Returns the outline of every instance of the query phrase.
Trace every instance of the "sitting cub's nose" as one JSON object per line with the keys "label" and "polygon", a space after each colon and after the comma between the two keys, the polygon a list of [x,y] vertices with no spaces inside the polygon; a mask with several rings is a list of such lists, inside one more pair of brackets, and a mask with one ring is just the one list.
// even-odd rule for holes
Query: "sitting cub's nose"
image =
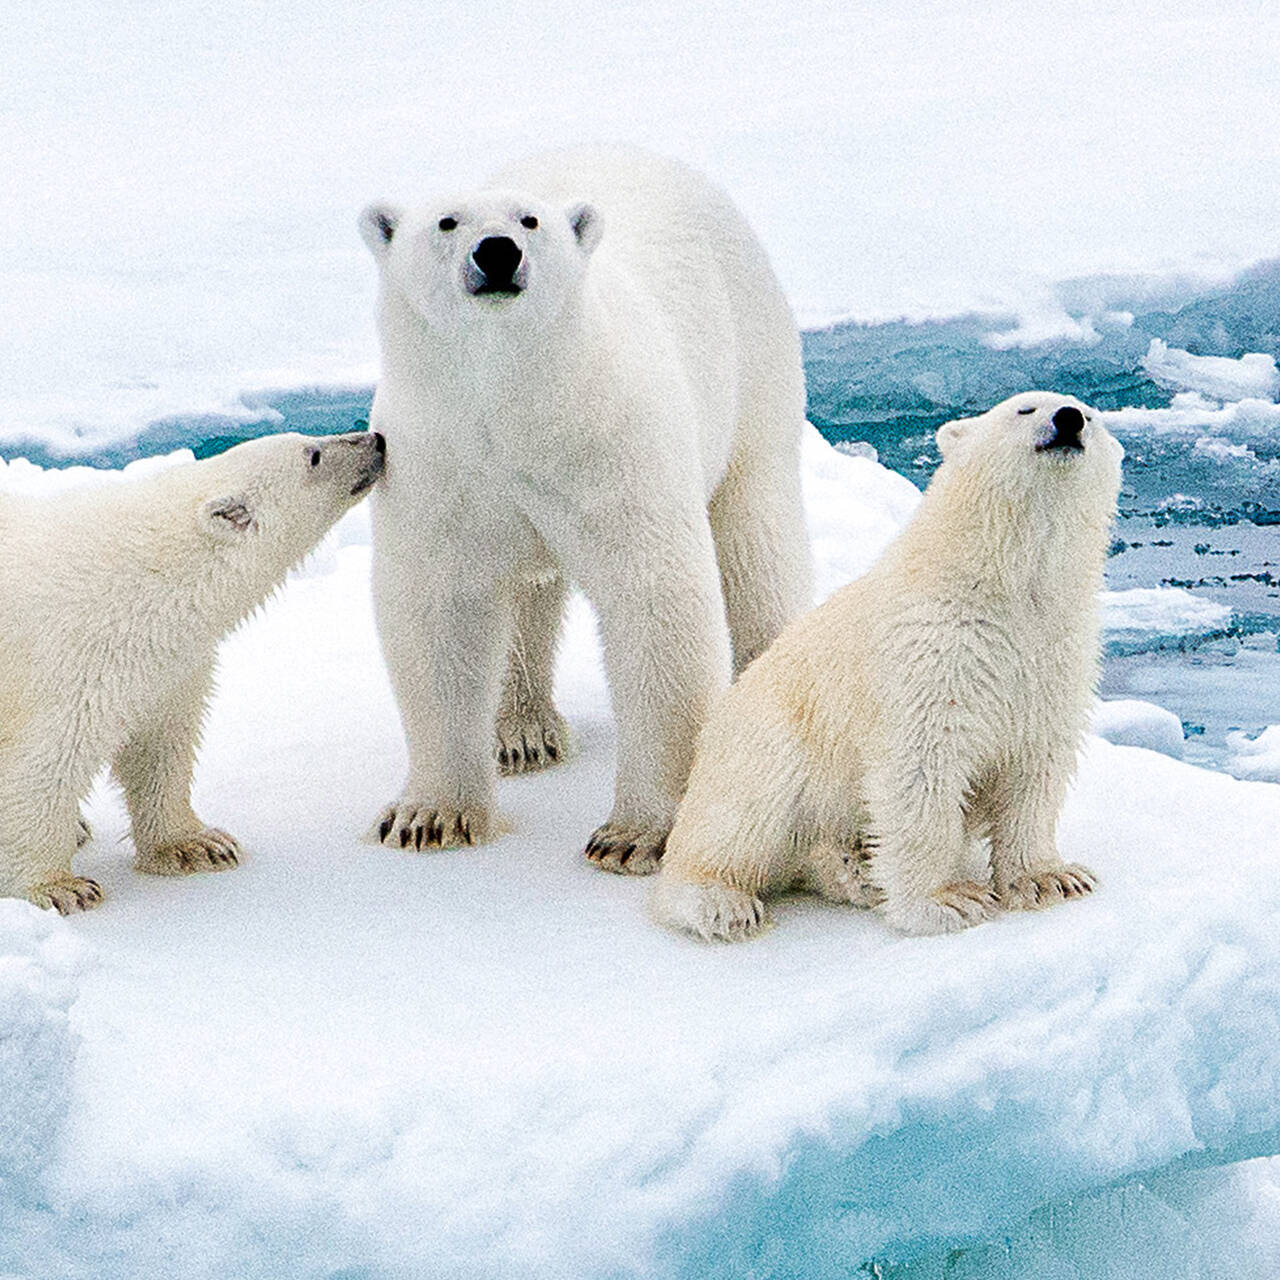
{"label": "sitting cub's nose", "polygon": [[1080,436],[1085,424],[1084,416],[1080,410],[1072,406],[1063,406],[1056,411],[1051,420],[1055,433],[1042,447],[1048,449],[1082,449]]}
{"label": "sitting cub's nose", "polygon": [[487,285],[493,289],[511,285],[522,258],[522,252],[519,247],[511,238],[504,236],[490,236],[480,240],[472,251],[471,258],[475,266],[482,274]]}

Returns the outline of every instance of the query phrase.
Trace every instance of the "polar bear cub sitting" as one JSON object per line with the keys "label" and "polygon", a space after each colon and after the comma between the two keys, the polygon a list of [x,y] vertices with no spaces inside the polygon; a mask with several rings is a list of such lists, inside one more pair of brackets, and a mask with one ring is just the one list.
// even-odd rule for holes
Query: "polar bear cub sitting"
{"label": "polar bear cub sitting", "polygon": [[374,501],[373,589],[380,634],[409,749],[408,779],[373,829],[385,844],[416,849],[482,842],[496,833],[494,729],[505,768],[554,757],[564,730],[551,700],[552,664],[568,580],[578,583],[598,611],[618,727],[618,761],[613,813],[588,842],[587,856],[608,870],[637,874],[655,870],[692,762],[694,740],[713,698],[810,600],[810,564],[798,481],[804,390],[798,331],[761,247],[723,192],[677,163],[629,149],[585,148],[533,158],[496,176],[490,187],[406,210],[383,204],[365,210],[361,230],[380,268],[383,369],[371,417],[389,441],[391,463]]}
{"label": "polar bear cub sitting", "polygon": [[125,792],[140,871],[179,874],[235,867],[239,851],[234,838],[205,824],[190,808],[191,774],[219,639],[259,605],[342,514],[370,488],[382,470],[385,444],[379,435],[357,433],[321,439],[284,433],[245,443],[217,457],[132,480],[35,499],[0,493],[0,891],[67,914],[95,906],[103,897],[97,883],[71,873],[72,854],[87,836],[77,807],[101,766],[109,760]]}
{"label": "polar bear cub sitting", "polygon": [[717,705],[703,733],[651,906],[660,920],[704,937],[734,939],[751,933],[762,923],[764,895],[797,886],[881,910],[890,924],[908,934],[953,930],[982,921],[999,908],[1038,908],[1091,892],[1095,879],[1084,867],[1064,865],[1055,845],[1056,823],[1087,721],[1098,670],[1098,598],[1124,453],[1091,408],[1070,397],[1034,391],[1013,397],[977,418],[950,423],[937,432],[944,459],[910,524],[868,573],[790,626]]}

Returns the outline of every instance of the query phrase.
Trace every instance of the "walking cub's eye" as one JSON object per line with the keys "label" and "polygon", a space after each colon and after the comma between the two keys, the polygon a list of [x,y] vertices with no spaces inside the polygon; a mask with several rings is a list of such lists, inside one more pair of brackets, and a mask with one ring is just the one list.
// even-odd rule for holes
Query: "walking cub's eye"
{"label": "walking cub's eye", "polygon": [[456,218],[452,216],[445,216],[440,219],[438,223],[438,229],[443,232],[448,232],[456,229],[458,223]]}
{"label": "walking cub's eye", "polygon": [[522,226],[529,230],[533,230],[537,228],[539,224],[536,216],[532,215],[525,215],[520,220]]}
{"label": "walking cub's eye", "polygon": [[1026,415],[1036,412],[1036,406],[1025,406],[1017,410],[1018,415]]}

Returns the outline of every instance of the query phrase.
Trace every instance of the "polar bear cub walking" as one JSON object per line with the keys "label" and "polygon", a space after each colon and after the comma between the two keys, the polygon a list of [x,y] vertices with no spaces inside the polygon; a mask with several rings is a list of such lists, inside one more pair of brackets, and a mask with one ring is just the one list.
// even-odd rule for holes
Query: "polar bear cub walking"
{"label": "polar bear cub walking", "polygon": [[999,908],[1041,907],[1091,892],[1095,879],[1084,867],[1064,865],[1055,845],[1056,824],[1088,717],[1098,666],[1098,601],[1123,452],[1092,409],[1069,397],[1034,391],[1009,399],[982,416],[945,425],[937,434],[944,459],[911,523],[868,573],[791,626],[720,701],[703,733],[651,906],[662,921],[705,937],[735,939],[753,932],[763,920],[765,894],[803,886],[835,899],[880,906],[889,923],[908,934],[953,930],[979,922]]}
{"label": "polar bear cub walking", "polygon": [[260,604],[335,521],[370,488],[382,470],[385,443],[375,435],[362,433],[326,438],[278,434],[237,446],[223,455],[137,479],[37,499],[0,494],[0,890],[66,914],[96,906],[103,896],[96,882],[71,873],[71,857],[88,834],[79,818],[79,804],[101,766],[110,761],[129,808],[139,870],[170,875],[235,867],[240,852],[234,838],[202,822],[189,805],[192,768],[219,639]]}
{"label": "polar bear cub walking", "polygon": [[797,329],[760,245],[722,192],[675,162],[624,149],[581,149],[536,158],[496,176],[489,188],[410,210],[376,204],[362,214],[362,232],[380,267],[383,369],[371,420],[389,441],[389,466],[374,502],[374,595],[380,634],[409,746],[405,788],[374,827],[385,844],[418,848],[482,842],[496,832],[494,728],[503,765],[518,769],[558,754],[564,731],[551,699],[552,665],[567,579],[579,583],[598,611],[618,725],[618,761],[613,814],[592,836],[587,854],[607,869],[640,874],[655,869],[688,775],[695,737],[712,699],[810,600],[810,565],[798,482],[804,387]]}

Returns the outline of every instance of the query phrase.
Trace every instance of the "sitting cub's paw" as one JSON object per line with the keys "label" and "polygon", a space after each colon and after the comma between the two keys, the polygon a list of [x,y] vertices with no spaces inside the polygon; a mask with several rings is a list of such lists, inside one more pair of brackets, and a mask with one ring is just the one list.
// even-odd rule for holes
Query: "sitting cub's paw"
{"label": "sitting cub's paw", "polygon": [[991,886],[974,881],[958,881],[941,887],[928,894],[909,897],[889,897],[882,908],[885,918],[892,927],[903,933],[916,935],[955,932],[991,919],[1002,905]]}
{"label": "sitting cub's paw", "polygon": [[421,849],[455,847],[485,843],[495,832],[495,823],[488,809],[473,807],[418,805],[406,800],[386,807],[370,833],[370,838],[387,847]]}
{"label": "sitting cub's paw", "polygon": [[568,735],[565,721],[552,706],[536,712],[516,713],[500,716],[497,721],[495,752],[500,775],[509,776],[541,770],[557,763],[567,755]]}
{"label": "sitting cub's paw", "polygon": [[676,880],[663,875],[654,884],[650,899],[650,910],[658,921],[674,929],[689,933],[706,941],[741,941],[759,932],[766,920],[765,903],[757,896],[718,882],[699,884]]}
{"label": "sitting cub's paw", "polygon": [[75,876],[68,872],[50,875],[39,881],[28,890],[27,897],[35,906],[45,909],[54,908],[63,916],[90,910],[103,902],[103,891],[97,882],[87,878]]}
{"label": "sitting cub's paw", "polygon": [[149,874],[175,876],[234,869],[239,864],[240,848],[234,837],[216,828],[206,828],[196,834],[161,846],[145,854],[140,853],[135,863],[136,869]]}
{"label": "sitting cub's paw", "polygon": [[1096,886],[1096,877],[1089,869],[1076,864],[1056,868],[1029,872],[1012,880],[1002,896],[1002,905],[1012,910],[1037,910],[1046,908],[1071,899],[1089,895]]}
{"label": "sitting cub's paw", "polygon": [[604,869],[618,874],[647,875],[658,871],[669,831],[641,828],[607,821],[591,835],[585,850],[586,857]]}

